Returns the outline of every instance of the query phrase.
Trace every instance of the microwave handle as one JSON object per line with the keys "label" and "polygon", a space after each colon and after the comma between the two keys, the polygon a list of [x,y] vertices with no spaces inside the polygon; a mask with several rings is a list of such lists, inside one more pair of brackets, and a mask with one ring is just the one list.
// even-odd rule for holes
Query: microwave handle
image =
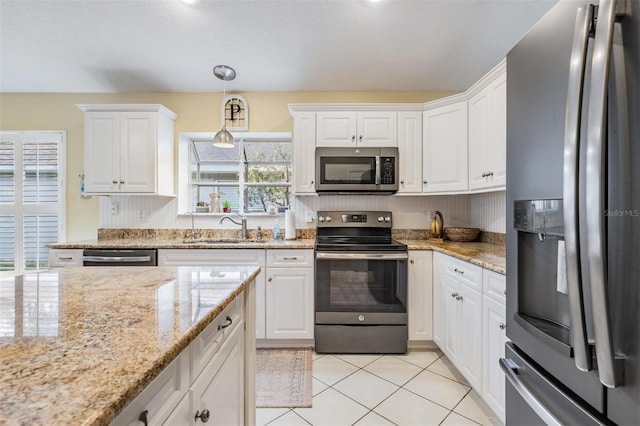
{"label": "microwave handle", "polygon": [[380,185],[381,181],[381,169],[380,165],[381,161],[381,157],[379,155],[375,157],[375,183],[376,185]]}

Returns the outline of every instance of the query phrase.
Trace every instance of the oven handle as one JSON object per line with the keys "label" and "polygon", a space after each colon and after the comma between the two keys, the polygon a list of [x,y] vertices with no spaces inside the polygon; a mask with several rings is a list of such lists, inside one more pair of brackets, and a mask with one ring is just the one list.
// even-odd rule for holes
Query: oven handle
{"label": "oven handle", "polygon": [[316,259],[337,260],[404,260],[408,259],[408,253],[375,253],[335,252],[328,253],[322,252],[316,252]]}
{"label": "oven handle", "polygon": [[129,262],[147,262],[151,261],[151,256],[139,256],[125,257],[121,257],[113,256],[115,257],[107,256],[83,256],[83,261],[87,261],[103,263]]}

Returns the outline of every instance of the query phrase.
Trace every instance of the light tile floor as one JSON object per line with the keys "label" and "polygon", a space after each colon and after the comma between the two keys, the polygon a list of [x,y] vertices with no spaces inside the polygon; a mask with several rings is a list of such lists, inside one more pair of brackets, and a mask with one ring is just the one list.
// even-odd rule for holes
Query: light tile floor
{"label": "light tile floor", "polygon": [[501,425],[500,421],[441,352],[436,350],[412,351],[405,355],[337,355],[313,354],[313,408],[257,408],[257,426],[302,425],[326,426],[367,425]]}

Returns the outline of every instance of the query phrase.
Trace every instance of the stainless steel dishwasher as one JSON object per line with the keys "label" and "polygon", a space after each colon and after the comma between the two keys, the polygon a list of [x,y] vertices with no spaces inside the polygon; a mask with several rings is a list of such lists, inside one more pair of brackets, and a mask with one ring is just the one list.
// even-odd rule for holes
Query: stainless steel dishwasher
{"label": "stainless steel dishwasher", "polygon": [[157,249],[85,249],[83,252],[83,266],[157,266]]}

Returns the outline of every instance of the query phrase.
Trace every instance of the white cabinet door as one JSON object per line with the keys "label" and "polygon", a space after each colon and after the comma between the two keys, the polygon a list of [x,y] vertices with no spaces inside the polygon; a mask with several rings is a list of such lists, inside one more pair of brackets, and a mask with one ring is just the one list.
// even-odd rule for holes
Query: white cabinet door
{"label": "white cabinet door", "polygon": [[398,131],[399,169],[399,186],[398,193],[422,193],[422,112],[398,112]]}
{"label": "white cabinet door", "polygon": [[313,268],[273,268],[269,267],[267,272],[266,293],[266,339],[312,339],[314,334],[313,279]]}
{"label": "white cabinet door", "polygon": [[89,112],[85,114],[84,132],[85,136],[84,153],[85,193],[119,192],[120,168],[120,118],[118,112]]}
{"label": "white cabinet door", "polygon": [[460,293],[460,285],[456,278],[444,273],[441,277],[441,281],[443,293],[444,317],[443,315],[444,325],[443,345],[441,348],[448,358],[452,362],[460,369],[462,364],[460,342],[461,336],[464,332],[461,322],[461,312],[460,305],[456,299]]}
{"label": "white cabinet door", "polygon": [[369,111],[367,112],[357,112],[357,146],[362,147],[388,147],[397,146],[397,112]]}
{"label": "white cabinet door", "polygon": [[493,188],[503,188],[506,184],[506,74],[502,74],[469,100],[469,189],[474,190]]}
{"label": "white cabinet door", "polygon": [[[192,387],[194,417],[208,410],[210,424],[217,425],[244,425],[244,344],[243,327],[237,327],[225,342],[222,347],[205,368]],[[204,417],[200,417],[195,423],[204,422]]]}
{"label": "white cabinet door", "polygon": [[505,380],[504,375],[499,366],[499,359],[504,357],[504,352],[505,344],[507,340],[506,335],[505,306],[497,302],[490,297],[484,296],[483,305],[483,328],[485,332],[483,342],[483,355],[484,361],[483,372],[482,395],[484,400],[493,410],[500,417],[501,421],[505,422]]}
{"label": "white cabinet door", "polygon": [[432,296],[432,280],[433,274],[432,255],[432,251],[421,251],[411,250],[409,254],[408,277],[408,339],[412,341],[420,341],[433,340],[433,320],[432,309],[433,305]]}
{"label": "white cabinet door", "polygon": [[467,101],[460,101],[452,104],[431,109],[423,113],[423,193],[459,192],[468,190],[468,168]]}
{"label": "white cabinet door", "polygon": [[147,112],[122,112],[120,116],[120,171],[119,176],[120,192],[131,193],[152,193],[156,191],[157,162],[157,135],[156,131],[157,123],[157,113]]}
{"label": "white cabinet door", "polygon": [[444,269],[443,264],[443,255],[434,251],[433,256],[433,340],[440,348],[444,348],[446,328],[445,311],[445,295],[446,295],[442,278]]}
{"label": "white cabinet door", "polygon": [[316,143],[316,147],[355,147],[357,135],[356,132],[356,113],[351,111],[323,111],[316,113],[317,124]]}
{"label": "white cabinet door", "polygon": [[316,113],[317,126],[316,135],[316,147],[388,147],[397,146],[397,113],[384,111],[365,111],[361,112],[347,111],[322,111]]}
{"label": "white cabinet door", "polygon": [[315,149],[316,127],[316,112],[294,112],[293,143],[293,190],[295,194],[315,194]]}
{"label": "white cabinet door", "polygon": [[480,292],[471,289],[461,284],[459,290],[460,295],[456,298],[456,302],[460,305],[460,320],[459,324],[461,332],[458,334],[459,340],[460,356],[462,367],[461,371],[465,377],[474,388],[478,389],[482,389],[482,372],[483,368],[482,359],[483,337],[482,322],[482,296]]}

